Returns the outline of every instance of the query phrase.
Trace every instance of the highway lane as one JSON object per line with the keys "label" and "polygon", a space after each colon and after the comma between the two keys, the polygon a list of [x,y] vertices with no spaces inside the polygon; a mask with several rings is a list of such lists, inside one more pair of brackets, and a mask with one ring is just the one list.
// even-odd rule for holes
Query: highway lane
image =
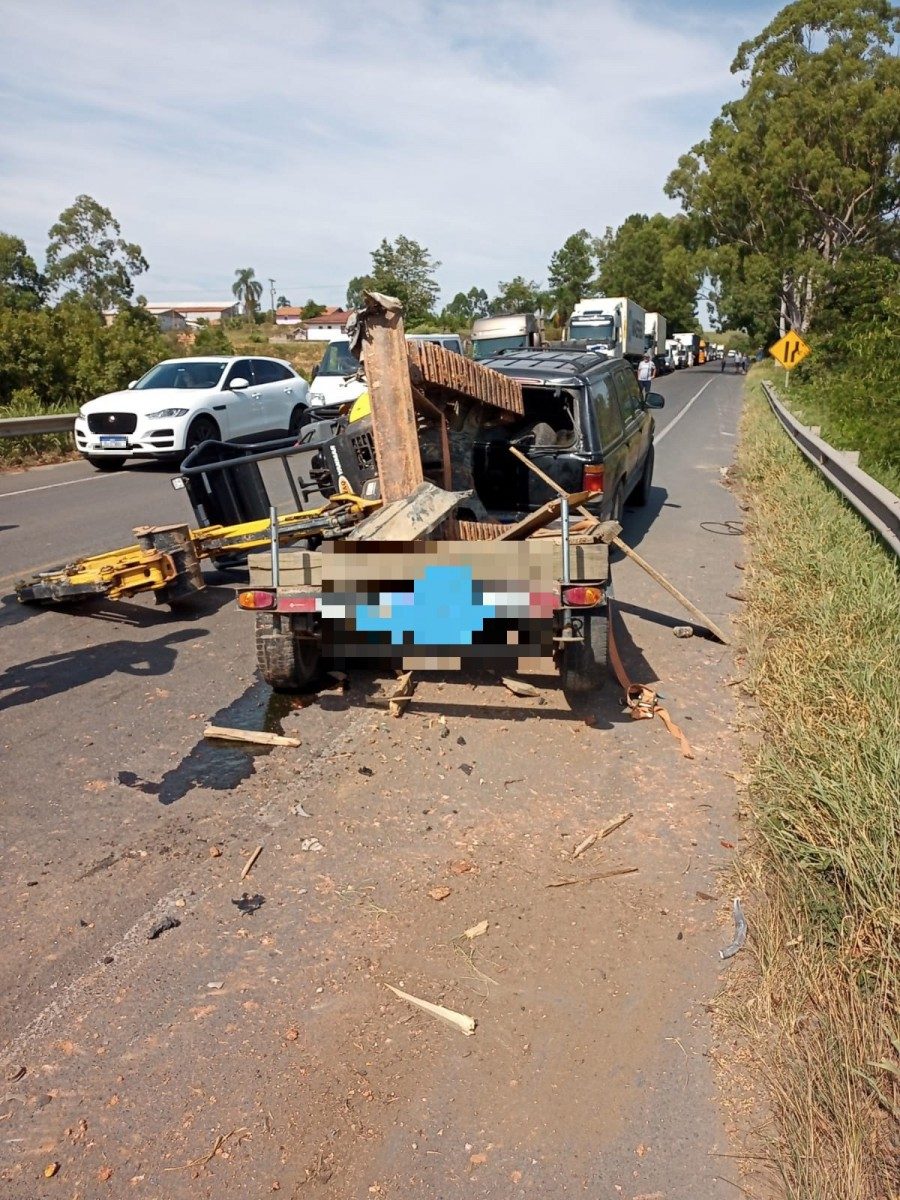
{"label": "highway lane", "polygon": [[[205,720],[261,728],[284,712],[255,678],[251,619],[235,610],[229,578],[210,571],[209,588],[194,614],[174,616],[148,599],[56,611],[21,609],[7,593],[0,608],[0,867],[5,881],[0,962],[0,1041],[22,1056],[42,1049],[44,1036],[64,1037],[74,1021],[91,1023],[129,990],[149,1003],[168,969],[150,964],[127,932],[164,897],[204,895],[213,843],[234,857],[268,837],[259,828],[280,805],[305,796],[305,774],[292,774],[270,795],[261,792],[270,764],[239,749],[211,749],[200,736]],[[737,507],[721,481],[736,435],[742,381],[700,367],[658,381],[668,405],[657,416],[657,469],[649,506],[626,514],[624,535],[717,620],[727,624],[735,578]],[[24,567],[124,543],[119,533],[141,522],[189,519],[184,497],[169,490],[168,472],[153,468],[96,478],[80,463],[0,479],[0,514],[12,513],[24,532],[17,552]],[[722,685],[728,653],[704,640],[676,641],[670,627],[686,620],[673,601],[627,561],[615,566],[616,593],[626,621],[621,648],[633,678],[662,680],[669,705],[707,757],[730,762],[721,738],[730,697]],[[597,734],[607,789],[664,813],[687,803],[682,762],[660,729],[617,725],[616,702],[607,698]],[[509,761],[523,761],[543,744],[548,770],[577,781],[591,764],[552,705],[536,726],[456,717],[489,783],[517,773],[490,757],[502,746]],[[367,716],[365,708],[345,711],[326,698],[300,713],[303,745],[296,758],[299,772]],[[705,870],[729,830],[718,792],[688,776],[692,786],[717,803],[714,823],[692,831],[675,873],[680,879],[696,853]],[[701,1097],[691,1098],[690,1131],[661,1124],[660,1143],[699,1139],[708,1146],[716,1123]],[[674,1114],[684,1107],[679,1052],[673,1051],[672,1085],[654,1090]],[[644,858],[645,885],[656,890],[648,912],[673,905],[665,883],[673,871],[668,862],[658,881]],[[675,987],[677,964],[664,958],[676,941],[655,948],[671,975],[666,984],[679,1012],[689,1003]],[[610,1152],[632,1162],[635,1139],[628,1130]],[[683,886],[710,889],[709,879],[687,875]],[[662,824],[653,837],[661,846],[673,837]],[[607,1053],[615,1054],[623,1038],[610,1035]],[[683,1029],[670,1030],[699,1056]],[[68,540],[89,533],[90,544]],[[552,774],[534,786],[552,786]]]}

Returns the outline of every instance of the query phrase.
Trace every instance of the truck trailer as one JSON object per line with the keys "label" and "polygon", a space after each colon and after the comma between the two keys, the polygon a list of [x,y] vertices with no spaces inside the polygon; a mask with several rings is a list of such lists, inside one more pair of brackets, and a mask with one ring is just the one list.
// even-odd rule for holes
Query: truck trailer
{"label": "truck trailer", "polygon": [[665,318],[662,314],[648,311],[645,315],[644,329],[645,337],[645,349],[655,356],[666,356],[667,344],[667,323]]}
{"label": "truck trailer", "polygon": [[566,328],[566,337],[568,341],[606,354],[610,357],[621,357],[637,362],[645,352],[645,314],[643,309],[635,302],[626,297],[593,297],[578,301]]}
{"label": "truck trailer", "polygon": [[544,344],[542,320],[534,313],[519,314],[482,318],[475,321],[472,327],[472,357],[477,361],[491,357],[505,350],[540,347]]}

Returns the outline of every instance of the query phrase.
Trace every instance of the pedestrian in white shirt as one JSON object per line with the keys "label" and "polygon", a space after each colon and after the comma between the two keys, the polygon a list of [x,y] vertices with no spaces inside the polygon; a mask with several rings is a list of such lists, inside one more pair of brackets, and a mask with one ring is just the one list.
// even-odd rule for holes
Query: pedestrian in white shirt
{"label": "pedestrian in white shirt", "polygon": [[650,392],[652,380],[656,377],[657,371],[655,364],[650,354],[648,352],[638,366],[637,376],[643,399],[646,402]]}

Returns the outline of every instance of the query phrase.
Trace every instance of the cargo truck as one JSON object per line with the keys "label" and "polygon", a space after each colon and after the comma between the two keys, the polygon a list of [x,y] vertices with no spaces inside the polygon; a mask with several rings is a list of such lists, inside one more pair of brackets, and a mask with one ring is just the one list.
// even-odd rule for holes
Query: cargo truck
{"label": "cargo truck", "polygon": [[472,328],[472,357],[477,361],[485,359],[507,350],[541,347],[544,343],[543,324],[539,316],[533,313],[516,314],[483,318],[474,321]]}
{"label": "cargo truck", "polygon": [[691,368],[699,362],[700,344],[700,336],[695,333],[675,333],[674,338],[679,348],[679,357],[684,360],[683,365]]}
{"label": "cargo truck", "polygon": [[609,357],[621,357],[636,362],[645,354],[645,314],[641,306],[626,297],[593,297],[581,300],[577,303],[566,328],[567,341],[605,354]]}
{"label": "cargo truck", "polygon": [[662,314],[653,312],[646,312],[644,324],[645,349],[654,356],[665,356],[667,349],[667,323],[665,318]]}

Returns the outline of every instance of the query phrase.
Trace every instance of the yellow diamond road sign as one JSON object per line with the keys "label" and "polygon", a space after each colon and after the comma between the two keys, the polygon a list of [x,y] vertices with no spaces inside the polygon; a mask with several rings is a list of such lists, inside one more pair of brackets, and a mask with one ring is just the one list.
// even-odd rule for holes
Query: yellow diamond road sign
{"label": "yellow diamond road sign", "polygon": [[787,370],[793,369],[811,353],[811,349],[794,331],[785,335],[769,348],[769,354],[773,357]]}

